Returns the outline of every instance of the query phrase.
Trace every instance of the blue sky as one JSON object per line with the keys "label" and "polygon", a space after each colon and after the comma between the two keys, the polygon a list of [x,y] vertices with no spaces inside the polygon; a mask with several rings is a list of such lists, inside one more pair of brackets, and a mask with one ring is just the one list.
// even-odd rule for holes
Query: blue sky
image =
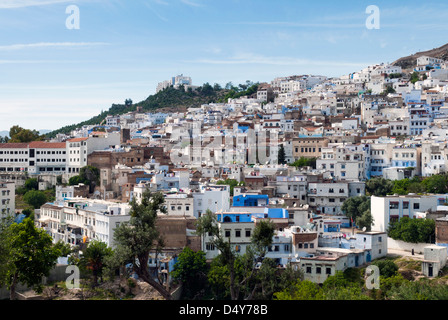
{"label": "blue sky", "polygon": [[[85,120],[108,108],[114,103],[123,103],[128,97],[137,102],[154,93],[157,83],[181,73],[192,77],[194,84],[212,83],[242,83],[246,80],[268,82],[278,76],[297,74],[311,74],[338,76],[362,69],[369,64],[393,61],[399,57],[441,46],[448,42],[444,35],[448,28],[448,4],[444,1],[376,1],[372,1],[228,0],[0,0],[0,132],[16,125],[31,129],[53,129]],[[66,26],[66,7],[76,4],[80,13],[80,30],[69,30]],[[380,10],[380,30],[367,30],[365,23],[368,16],[366,7],[375,4]]]}

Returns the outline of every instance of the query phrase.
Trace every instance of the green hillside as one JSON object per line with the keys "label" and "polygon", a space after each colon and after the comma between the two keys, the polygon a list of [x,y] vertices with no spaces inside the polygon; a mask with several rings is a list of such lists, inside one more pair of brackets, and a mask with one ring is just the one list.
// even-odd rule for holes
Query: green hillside
{"label": "green hillside", "polygon": [[120,115],[129,112],[136,111],[137,107],[141,107],[143,112],[184,112],[191,107],[199,107],[203,104],[207,104],[215,102],[225,102],[229,98],[235,98],[246,95],[251,96],[256,95],[258,85],[247,80],[246,84],[241,84],[236,87],[229,83],[223,88],[217,84],[213,86],[207,83],[194,90],[186,90],[182,87],[177,89],[170,87],[155,94],[150,96],[145,100],[134,104],[127,100],[124,104],[114,104],[106,111],[104,111],[98,115],[87,120],[76,124],[66,126],[48,133],[46,138],[54,138],[58,133],[69,134],[73,130],[81,127],[85,125],[90,125],[101,124],[108,115]]}

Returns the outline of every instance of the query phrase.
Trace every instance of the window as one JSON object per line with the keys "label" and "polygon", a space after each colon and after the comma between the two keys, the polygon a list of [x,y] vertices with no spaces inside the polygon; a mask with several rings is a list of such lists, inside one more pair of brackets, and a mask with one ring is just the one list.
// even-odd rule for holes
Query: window
{"label": "window", "polygon": [[414,209],[420,209],[420,207],[419,203],[414,203],[413,206]]}
{"label": "window", "polygon": [[405,201],[407,202],[403,202],[403,209],[409,209],[409,202]]}
{"label": "window", "polygon": [[398,209],[399,207],[399,203],[397,202],[390,202],[389,207],[389,209]]}
{"label": "window", "polygon": [[306,269],[306,273],[312,273],[312,269],[311,266],[307,266]]}
{"label": "window", "polygon": [[230,237],[231,233],[230,230],[225,230],[225,237]]}
{"label": "window", "polygon": [[316,268],[316,274],[321,274],[321,267],[319,266],[317,267]]}
{"label": "window", "polygon": [[331,275],[331,268],[329,267],[326,268],[326,273],[327,275]]}
{"label": "window", "polygon": [[241,230],[235,230],[235,237],[241,237]]}

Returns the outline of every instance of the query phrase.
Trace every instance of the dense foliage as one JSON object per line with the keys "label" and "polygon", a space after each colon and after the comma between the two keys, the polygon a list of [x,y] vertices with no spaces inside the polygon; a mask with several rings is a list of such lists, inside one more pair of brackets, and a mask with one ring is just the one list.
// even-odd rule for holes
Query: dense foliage
{"label": "dense foliage", "polygon": [[345,200],[341,208],[345,215],[353,221],[355,225],[361,229],[365,227],[367,231],[370,231],[373,224],[373,219],[370,210],[370,201],[371,201],[369,196],[358,196],[356,197],[352,197]]}
{"label": "dense foliage", "polygon": [[435,221],[431,219],[412,219],[408,217],[403,217],[397,221],[393,221],[389,224],[388,234],[392,239],[406,241],[404,242],[419,243],[429,243],[434,242],[435,226]]}
{"label": "dense foliage", "polygon": [[290,166],[293,166],[297,168],[303,167],[307,167],[308,166],[314,168],[312,169],[316,169],[316,158],[309,158],[301,157],[301,158],[290,164]]}
{"label": "dense foliage", "polygon": [[51,236],[47,234],[44,230],[36,227],[30,218],[26,218],[20,223],[4,224],[0,230],[0,237],[4,242],[1,247],[0,257],[2,260],[2,265],[0,271],[0,285],[6,285],[10,290],[10,297],[13,301],[16,297],[16,286],[20,283],[34,288],[38,291],[42,290],[42,277],[48,276],[50,271],[56,264],[57,259],[61,254],[61,247],[53,244]]}
{"label": "dense foliage", "polygon": [[448,192],[448,174],[437,174],[426,177],[420,177],[416,176],[412,178],[407,178],[393,181],[379,177],[372,178],[366,181],[366,193],[369,195],[380,196],[393,195],[391,194],[405,195],[412,193],[420,194],[425,193],[437,193],[444,194]]}
{"label": "dense foliage", "polygon": [[89,191],[92,192],[95,188],[95,186],[99,184],[100,180],[100,172],[98,168],[88,165],[89,166],[82,167],[80,170],[79,175],[73,176],[69,179],[69,185],[73,185],[84,184],[89,186]]}

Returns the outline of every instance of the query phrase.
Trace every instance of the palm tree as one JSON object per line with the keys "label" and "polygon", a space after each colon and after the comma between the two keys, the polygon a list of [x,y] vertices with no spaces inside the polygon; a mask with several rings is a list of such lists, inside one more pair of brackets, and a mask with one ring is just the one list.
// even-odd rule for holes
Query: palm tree
{"label": "palm tree", "polygon": [[98,283],[98,277],[102,278],[102,274],[103,268],[105,264],[105,258],[112,255],[112,249],[105,243],[97,240],[93,240],[87,247],[83,255],[82,261],[86,268],[92,271],[93,277],[93,286],[96,286]]}

